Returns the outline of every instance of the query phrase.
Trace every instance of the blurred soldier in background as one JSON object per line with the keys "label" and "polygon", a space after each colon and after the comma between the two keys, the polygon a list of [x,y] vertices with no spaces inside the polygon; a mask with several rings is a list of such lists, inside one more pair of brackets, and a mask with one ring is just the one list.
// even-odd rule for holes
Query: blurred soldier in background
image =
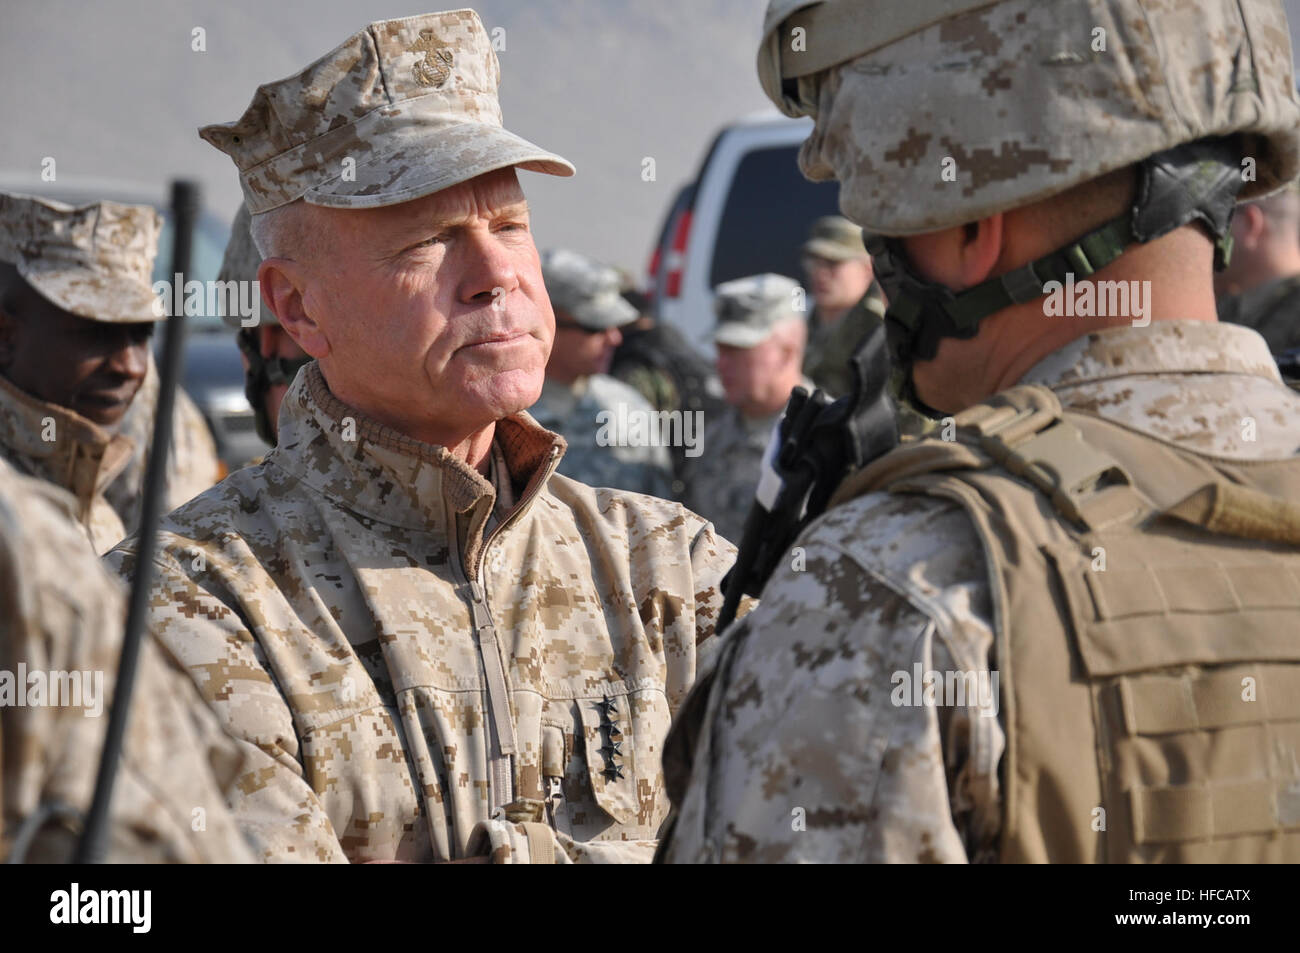
{"label": "blurred soldier in background", "polygon": [[864,336],[884,318],[886,304],[880,286],[875,280],[871,260],[864,247],[861,228],[841,216],[826,216],[815,221],[803,249],[802,261],[814,307],[808,316],[808,338],[803,365],[804,375],[834,398],[850,393],[852,382],[848,359]]}
{"label": "blurred soldier in background", "polygon": [[[635,322],[620,328],[622,342],[615,350],[610,375],[634,388],[658,411],[702,414],[706,420],[721,412],[724,406],[723,392],[714,369],[699,351],[692,347],[683,334],[670,324],[658,321],[647,313],[645,295],[625,287],[621,295],[640,315]],[[689,459],[685,442],[677,441],[669,449],[673,474],[672,499],[682,500],[685,489],[685,475]]]}
{"label": "blurred soldier in background", "polygon": [[946,2],[890,6],[889,18],[855,0],[771,3],[758,64],[763,89],[784,112],[816,119],[799,159],[806,176],[839,179],[842,210],[862,226],[891,306],[886,320],[895,361],[924,405],[956,415],[951,435],[907,443],[850,476],[763,589],[761,605],[728,634],[665,747],[666,781],[680,811],[667,856],[680,861],[1262,862],[1300,859],[1296,693],[1300,670],[1300,396],[1283,387],[1265,341],[1254,330],[1216,322],[1212,277],[1236,195],[1261,196],[1298,175],[1299,120],[1287,21],[1277,0],[1148,3],[1143,0]]}
{"label": "blurred soldier in background", "polygon": [[1293,182],[1274,195],[1238,206],[1232,223],[1233,249],[1229,266],[1215,277],[1219,320],[1252,328],[1264,337],[1284,374],[1295,388],[1300,389],[1300,186]]}
{"label": "blurred soldier in background", "polygon": [[[212,486],[225,475],[224,467],[218,458],[211,432],[201,412],[182,387],[176,390],[162,511],[170,511]],[[158,369],[150,350],[145,378],[118,429],[118,433],[132,440],[134,448],[125,468],[106,488],[105,496],[123,522],[126,535],[134,533],[138,527],[149,446],[152,440],[159,389]]]}
{"label": "blurred soldier in background", "polygon": [[[223,315],[223,320],[235,330],[245,372],[245,394],[254,412],[257,432],[268,445],[275,446],[279,411],[284,396],[297,372],[311,359],[283,329],[272,309],[263,306],[259,323],[252,327],[243,327],[239,315]],[[242,203],[234,220],[218,278],[221,282],[234,281],[255,282],[262,258],[250,234],[251,217],[246,204]]]}
{"label": "blurred soldier in background", "polygon": [[[32,197],[0,194],[0,454],[21,472],[44,479],[72,493],[77,500],[78,514],[97,552],[105,552],[126,535],[122,518],[104,494],[129,464],[135,445],[118,431],[149,370],[149,338],[163,311],[152,290],[151,274],[161,220],[154,208],[103,202],[77,208]],[[124,511],[135,514],[134,496],[125,491],[116,496]]]}
{"label": "blurred soldier in background", "polygon": [[631,439],[627,423],[636,414],[647,420],[654,409],[636,390],[608,375],[615,350],[622,341],[621,328],[638,320],[637,310],[620,296],[618,271],[571,250],[552,249],[541,256],[542,273],[555,314],[556,334],[540,399],[528,410],[540,425],[563,436],[569,446],[559,469],[562,474],[593,486],[605,486],[667,498],[672,497],[672,469],[667,447]]}
{"label": "blurred soldier in background", "polygon": [[739,541],[757,486],[763,454],[795,386],[813,387],[801,371],[807,324],[796,299],[804,293],[798,284],[784,275],[766,274],[738,279],[719,285],[715,290],[717,368],[728,404],[722,413],[707,420],[701,455],[688,461],[684,505],[711,520],[722,537]]}
{"label": "blurred soldier in background", "polygon": [[[122,642],[124,600],[117,580],[107,577],[86,541],[74,498],[44,481],[23,477],[0,459],[0,803],[3,807],[0,861],[49,863],[70,861],[94,790]],[[253,859],[225,804],[223,792],[237,776],[242,757],[234,740],[226,736],[190,681],[150,636],[144,638],[131,703],[132,707],[111,806],[107,861],[119,863],[170,862],[247,862]]]}

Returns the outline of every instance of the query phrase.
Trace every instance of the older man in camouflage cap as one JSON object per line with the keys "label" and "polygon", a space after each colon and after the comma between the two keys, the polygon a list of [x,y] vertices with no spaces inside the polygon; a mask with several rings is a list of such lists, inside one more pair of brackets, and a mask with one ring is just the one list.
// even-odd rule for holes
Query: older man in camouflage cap
{"label": "older man in camouflage cap", "polygon": [[939,437],[903,445],[850,478],[765,587],[762,604],[724,640],[710,686],[702,682],[665,755],[678,818],[667,855],[677,861],[1257,861],[1300,860],[1296,688],[1300,682],[1300,397],[1285,388],[1259,334],[1215,321],[1212,262],[1222,258],[1233,200],[1272,190],[1297,175],[1297,105],[1286,20],[1278,2],[939,0],[901,4],[784,0],[769,7],[759,68],[765,90],[786,112],[816,117],[799,159],[806,175],[841,180],[841,209],[864,227],[887,295],[891,347],[918,400],[953,417]]}
{"label": "older man in camouflage cap", "polygon": [[700,454],[686,464],[684,505],[709,518],[725,539],[739,540],[757,488],[763,456],[794,387],[813,388],[813,383],[800,372],[806,335],[805,293],[798,283],[780,274],[763,274],[729,281],[714,288],[716,364],[726,399],[726,410],[706,422]]}
{"label": "older man in camouflage cap", "polygon": [[[476,13],[464,10],[372,23],[300,73],[260,88],[241,120],[201,132],[236,161],[261,254],[260,289],[284,329],[315,360],[297,374],[282,404],[278,446],[258,465],[241,470],[164,521],[150,618],[249,755],[232,807],[262,859],[282,861],[445,861],[487,857],[503,863],[649,859],[666,809],[659,752],[670,717],[694,679],[698,644],[711,635],[732,548],[680,505],[578,483],[555,473],[566,444],[523,412],[540,394],[554,326],[516,168],[570,175],[572,166],[501,128],[497,59]],[[111,565],[130,576],[137,556],[130,542],[109,555]]]}
{"label": "older man in camouflage cap", "polygon": [[819,387],[835,397],[847,395],[853,386],[849,358],[862,338],[883,320],[885,312],[884,295],[874,277],[871,260],[864,246],[860,227],[840,216],[826,216],[814,221],[802,250],[802,264],[814,306],[808,316],[809,330],[803,365],[804,373]]}
{"label": "older man in camouflage cap", "polygon": [[555,341],[548,361],[542,395],[529,411],[538,423],[564,437],[568,448],[558,471],[587,485],[611,487],[668,498],[672,492],[671,464],[666,445],[649,440],[651,428],[641,428],[642,440],[629,425],[638,417],[649,422],[654,409],[636,390],[608,374],[615,350],[622,341],[620,330],[638,320],[638,311],[621,296],[619,272],[571,250],[553,249],[541,257],[542,274],[555,315]]}
{"label": "older man in camouflage cap", "polygon": [[98,552],[105,552],[126,535],[122,519],[104,494],[127,467],[136,445],[118,430],[148,374],[150,334],[163,312],[152,291],[151,272],[161,219],[152,208],[103,202],[77,208],[28,196],[0,194],[0,454],[23,473],[40,477],[74,494],[79,516]]}
{"label": "older man in camouflage cap", "polygon": [[[75,523],[75,500],[45,481],[24,477],[0,459],[0,804],[3,808],[0,861],[63,862],[70,860],[92,797],[121,647],[124,599],[117,580],[107,577]],[[225,735],[190,680],[150,637],[142,647],[111,811],[107,857],[110,862],[249,862],[253,858],[225,804],[223,792],[238,776],[242,755],[235,741]]]}

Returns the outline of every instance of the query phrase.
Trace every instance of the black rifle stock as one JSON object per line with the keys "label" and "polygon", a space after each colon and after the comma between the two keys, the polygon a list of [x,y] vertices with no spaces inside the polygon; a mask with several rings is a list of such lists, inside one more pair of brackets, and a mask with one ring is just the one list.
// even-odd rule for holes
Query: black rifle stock
{"label": "black rifle stock", "polygon": [[724,602],[716,629],[720,633],[733,621],[742,595],[758,596],[774,569],[807,524],[825,510],[830,497],[845,476],[896,446],[899,439],[895,406],[888,390],[891,369],[883,321],[864,337],[849,360],[854,383],[850,394],[833,402],[819,388],[810,394],[803,386],[794,388],[780,426],[780,448],[772,464],[782,484],[770,511],[756,498],[747,517],[736,562],[723,580]]}

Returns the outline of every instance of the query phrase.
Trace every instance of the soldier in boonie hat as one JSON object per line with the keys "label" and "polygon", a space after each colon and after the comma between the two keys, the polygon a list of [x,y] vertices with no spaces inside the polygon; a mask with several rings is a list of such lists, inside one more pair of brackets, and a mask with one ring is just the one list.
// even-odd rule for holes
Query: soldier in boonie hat
{"label": "soldier in boonie hat", "polygon": [[162,302],[153,292],[150,278],[162,219],[153,208],[106,201],[77,207],[30,196],[0,193],[0,451],[18,470],[56,484],[77,497],[80,516],[98,552],[105,551],[124,536],[122,523],[103,493],[126,465],[133,441],[115,432],[149,373],[148,342],[156,321],[164,317]]}

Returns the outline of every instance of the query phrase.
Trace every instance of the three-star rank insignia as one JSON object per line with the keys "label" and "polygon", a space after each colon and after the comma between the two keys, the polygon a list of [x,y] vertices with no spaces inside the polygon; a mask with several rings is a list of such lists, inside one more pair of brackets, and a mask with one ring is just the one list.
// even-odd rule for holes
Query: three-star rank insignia
{"label": "three-star rank insignia", "polygon": [[606,696],[601,702],[596,703],[596,709],[601,713],[601,723],[599,727],[603,737],[603,745],[598,749],[605,761],[605,766],[601,772],[602,776],[608,782],[624,778],[622,759],[622,734],[619,724],[617,704]]}

